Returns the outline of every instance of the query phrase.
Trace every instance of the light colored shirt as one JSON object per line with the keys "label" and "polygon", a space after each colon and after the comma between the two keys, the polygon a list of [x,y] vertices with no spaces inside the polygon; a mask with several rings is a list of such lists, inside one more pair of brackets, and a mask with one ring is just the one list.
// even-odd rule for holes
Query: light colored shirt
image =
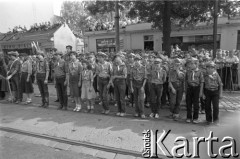
{"label": "light colored shirt", "polygon": [[32,62],[29,60],[27,60],[22,63],[21,72],[28,73],[28,74],[32,74]]}
{"label": "light colored shirt", "polygon": [[104,63],[103,64],[99,63],[97,64],[96,73],[96,75],[97,73],[99,77],[103,78],[107,78],[111,76],[112,72],[112,67],[111,63],[104,61]]}
{"label": "light colored shirt", "polygon": [[211,75],[210,75],[206,73],[204,77],[205,88],[209,90],[217,90],[219,86],[222,86],[223,85],[220,77],[216,71]]}

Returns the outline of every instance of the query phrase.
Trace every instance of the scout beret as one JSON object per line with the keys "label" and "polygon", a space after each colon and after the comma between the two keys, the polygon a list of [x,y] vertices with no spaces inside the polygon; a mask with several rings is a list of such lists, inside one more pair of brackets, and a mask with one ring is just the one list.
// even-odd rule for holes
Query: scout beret
{"label": "scout beret", "polygon": [[206,67],[215,67],[217,65],[212,61],[206,63]]}
{"label": "scout beret", "polygon": [[139,60],[141,60],[143,58],[138,54],[134,56],[134,59]]}
{"label": "scout beret", "polygon": [[98,51],[97,56],[108,57],[106,56],[108,55],[103,52],[99,52]]}
{"label": "scout beret", "polygon": [[12,51],[8,52],[8,55],[19,56],[19,53],[16,51]]}
{"label": "scout beret", "polygon": [[154,62],[161,63],[163,61],[159,58],[156,58],[154,61]]}
{"label": "scout beret", "polygon": [[63,55],[63,53],[59,51],[58,51],[53,54],[55,55]]}
{"label": "scout beret", "polygon": [[66,48],[68,48],[68,47],[72,49],[72,46],[71,45],[67,45]]}
{"label": "scout beret", "polygon": [[177,58],[173,60],[173,64],[181,64],[181,60],[178,58]]}

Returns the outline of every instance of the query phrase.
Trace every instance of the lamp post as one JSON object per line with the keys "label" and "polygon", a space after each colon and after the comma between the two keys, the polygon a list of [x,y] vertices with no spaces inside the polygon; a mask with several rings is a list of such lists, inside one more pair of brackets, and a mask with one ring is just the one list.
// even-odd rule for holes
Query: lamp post
{"label": "lamp post", "polygon": [[115,43],[116,51],[117,53],[120,49],[119,34],[119,6],[118,1],[115,1]]}
{"label": "lamp post", "polygon": [[217,57],[216,56],[217,44],[217,27],[218,13],[218,4],[219,6],[218,0],[215,0],[214,7],[214,18],[213,33],[213,58]]}

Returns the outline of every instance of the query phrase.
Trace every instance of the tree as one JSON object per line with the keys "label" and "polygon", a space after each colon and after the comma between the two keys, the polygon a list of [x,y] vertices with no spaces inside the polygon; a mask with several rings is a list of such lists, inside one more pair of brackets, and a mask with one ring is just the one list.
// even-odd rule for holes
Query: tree
{"label": "tree", "polygon": [[[192,1],[188,0],[180,1],[143,1],[138,1],[133,3],[128,15],[133,18],[139,16],[141,20],[148,22],[153,23],[153,27],[162,30],[163,34],[163,50],[166,51],[167,55],[170,56],[171,44],[171,40],[170,36],[171,32],[171,26],[176,25],[180,27],[184,27],[197,24],[199,22],[211,21],[213,17],[213,11],[214,1],[210,0]],[[237,9],[240,7],[239,2],[223,2],[221,1],[220,5],[219,14],[220,10],[223,15],[226,11],[228,15],[233,16],[240,12]]]}
{"label": "tree", "polygon": [[93,2],[89,1],[65,1],[62,6],[61,10],[61,14],[62,18],[66,21],[73,32],[79,36],[82,36],[84,31],[87,26],[87,22],[88,22],[87,18],[89,17],[89,13],[87,9],[86,9],[88,5],[89,5]]}

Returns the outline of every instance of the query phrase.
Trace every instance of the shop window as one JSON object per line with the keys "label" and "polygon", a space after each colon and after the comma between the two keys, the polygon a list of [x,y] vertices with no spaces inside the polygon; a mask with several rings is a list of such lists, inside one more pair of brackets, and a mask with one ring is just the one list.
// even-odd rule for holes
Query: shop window
{"label": "shop window", "polygon": [[154,39],[153,36],[154,35],[146,35],[148,36],[144,36],[144,50],[154,50],[154,40],[152,39]]}
{"label": "shop window", "polygon": [[113,38],[107,38],[105,39],[96,39],[97,51],[98,52],[102,51],[103,52],[115,52],[116,48],[115,50],[115,39]]}

